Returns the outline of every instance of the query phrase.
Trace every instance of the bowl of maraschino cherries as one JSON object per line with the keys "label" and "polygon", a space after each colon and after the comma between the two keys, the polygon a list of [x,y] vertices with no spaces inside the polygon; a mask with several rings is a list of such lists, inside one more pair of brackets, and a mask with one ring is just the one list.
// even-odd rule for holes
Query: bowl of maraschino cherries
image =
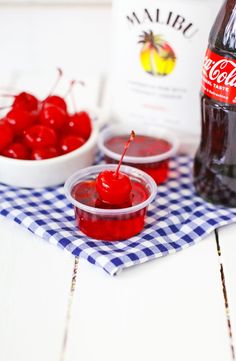
{"label": "bowl of maraschino cherries", "polygon": [[142,231],[144,227],[147,208],[156,196],[157,188],[155,181],[146,173],[136,168],[122,165],[122,161],[131,141],[136,137],[133,131],[125,146],[118,165],[110,164],[103,164],[89,167],[79,171],[72,175],[66,182],[64,187],[67,198],[74,205],[76,227],[86,235],[92,238],[104,241],[115,241],[124,240],[136,235]]}
{"label": "bowl of maraschino cherries", "polygon": [[[93,120],[94,117],[98,118],[100,116],[84,110],[69,112],[67,98],[55,94],[55,90],[52,90],[43,100],[28,92],[23,91],[16,94],[5,94],[5,96],[12,98],[12,104],[5,114],[0,120],[0,182],[10,185],[31,188],[53,186],[64,183],[68,176],[77,170],[93,164],[98,134],[98,127]],[[77,82],[71,81],[67,93],[68,96]],[[60,68],[54,88],[55,89],[62,75]]]}

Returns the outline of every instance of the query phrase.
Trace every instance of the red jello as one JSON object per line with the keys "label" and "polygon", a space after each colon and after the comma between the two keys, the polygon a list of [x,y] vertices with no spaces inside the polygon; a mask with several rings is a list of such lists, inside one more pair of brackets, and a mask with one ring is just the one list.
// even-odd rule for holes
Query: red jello
{"label": "red jello", "polygon": [[[76,211],[76,222],[81,231],[93,238],[100,239],[104,239],[104,230],[106,233],[105,239],[110,240],[123,239],[128,238],[135,234],[139,233],[143,228],[144,224],[144,219],[146,208],[134,212],[126,217],[120,216],[102,215],[95,215],[77,208]],[[120,205],[119,207],[110,205],[101,201],[100,200],[96,191],[95,180],[79,182],[72,190],[72,195],[77,201],[89,206],[101,209],[113,209],[128,208],[129,206],[133,206],[145,201],[149,196],[147,189],[139,182],[131,180],[132,187],[131,196],[131,203]]]}
{"label": "red jello", "polygon": [[[178,144],[176,138],[168,132],[159,131],[157,128],[147,126],[141,129],[136,127],[136,135],[135,140],[130,146],[124,158],[124,164],[138,168],[142,170],[151,176],[155,180],[158,185],[163,183],[167,180],[168,174],[170,157],[176,152]],[[123,125],[113,125],[104,130],[100,135],[99,142],[99,147],[103,154],[107,163],[116,163],[118,162],[127,137],[127,131]]]}
{"label": "red jello", "polygon": [[[168,152],[171,148],[171,144],[167,141],[163,139],[149,136],[137,135],[134,142],[131,144],[129,149],[126,154],[131,157],[150,157],[162,154]],[[145,163],[134,163],[126,161],[124,164],[136,167],[144,171],[154,178],[157,184],[161,184],[165,182],[167,178],[169,166],[169,159],[165,160]],[[127,136],[120,135],[111,138],[104,143],[105,147],[110,150],[120,155],[124,146]],[[107,163],[116,163],[116,161],[108,156],[104,156]]]}
{"label": "red jello", "polygon": [[[158,155],[165,153],[170,150],[172,146],[168,141],[164,139],[146,135],[135,135],[135,141],[130,144],[129,148],[126,153],[126,156],[142,157],[146,157]],[[125,144],[127,140],[127,136],[123,135],[118,135],[109,139],[104,142],[105,146],[110,150],[116,153],[121,154],[124,148],[124,144]]]}
{"label": "red jello", "polygon": [[65,185],[65,189],[67,197],[74,204],[76,224],[79,229],[88,236],[97,239],[108,241],[114,241],[127,239],[141,232],[144,226],[147,207],[156,195],[156,186],[152,178],[140,170],[125,166],[121,166],[121,171],[130,177],[132,188],[130,198],[126,203],[117,206],[103,202],[99,197],[96,188],[96,179],[98,174],[104,170],[114,170],[118,167],[115,165],[100,165],[87,168],[78,172],[67,180]]}

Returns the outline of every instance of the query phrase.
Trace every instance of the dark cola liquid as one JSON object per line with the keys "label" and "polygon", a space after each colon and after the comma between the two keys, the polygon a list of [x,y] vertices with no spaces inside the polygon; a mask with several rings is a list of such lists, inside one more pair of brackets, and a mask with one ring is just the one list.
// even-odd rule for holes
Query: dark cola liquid
{"label": "dark cola liquid", "polygon": [[202,133],[201,142],[194,161],[194,183],[197,193],[206,200],[214,203],[236,208],[236,106],[224,106],[203,95],[201,99],[202,119]]}

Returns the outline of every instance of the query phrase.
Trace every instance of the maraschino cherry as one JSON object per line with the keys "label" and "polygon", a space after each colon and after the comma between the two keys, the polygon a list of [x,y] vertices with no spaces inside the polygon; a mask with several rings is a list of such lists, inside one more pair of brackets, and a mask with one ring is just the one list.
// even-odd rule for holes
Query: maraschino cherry
{"label": "maraschino cherry", "polygon": [[56,81],[51,90],[48,96],[43,100],[42,104],[42,108],[39,115],[40,122],[44,125],[51,127],[55,129],[59,130],[62,128],[66,121],[67,117],[67,105],[64,99],[61,97],[57,95],[52,95],[58,85],[61,78],[63,74],[62,70],[58,67],[58,75]]}
{"label": "maraschino cherry", "polygon": [[120,160],[116,170],[114,171],[106,170],[100,173],[99,174],[96,180],[96,189],[98,193],[99,197],[101,201],[110,205],[114,205],[115,206],[124,204],[130,201],[130,198],[132,187],[130,178],[124,173],[120,172],[120,168],[124,157],[127,150],[131,142],[135,137],[134,131],[132,131],[130,137],[125,146]]}
{"label": "maraschino cherry", "polygon": [[23,91],[18,94],[0,94],[0,96],[13,98],[13,103],[9,106],[0,107],[0,111],[4,111],[10,108],[6,114],[0,118],[0,155],[7,157],[18,159],[38,160],[57,157],[70,152],[81,147],[87,140],[90,136],[92,129],[90,116],[85,112],[76,112],[76,106],[74,114],[70,114],[67,109],[67,104],[65,99],[72,91],[74,84],[79,83],[84,86],[84,83],[73,80],[70,85],[64,97],[54,94],[56,88],[63,74],[61,69],[58,69],[58,75],[56,81],[48,95],[42,100],[37,99],[34,95]]}
{"label": "maraschino cherry", "polygon": [[67,105],[64,99],[60,96],[54,94],[55,91],[63,75],[63,73],[62,69],[58,68],[57,70],[58,74],[56,80],[51,89],[48,96],[46,97],[42,103],[43,103],[43,107],[46,106],[55,106],[65,111],[63,112],[67,112]]}
{"label": "maraschino cherry", "polygon": [[81,147],[85,142],[86,141],[82,138],[78,136],[69,134],[69,135],[64,136],[61,140],[60,145],[60,147],[62,154],[65,154],[70,152],[76,149]]}
{"label": "maraschino cherry", "polygon": [[6,122],[0,121],[0,151],[4,150],[4,148],[8,146],[13,140],[13,132],[11,128]]}
{"label": "maraschino cherry", "polygon": [[67,118],[67,114],[65,110],[59,107],[52,104],[47,104],[43,106],[43,107],[39,117],[41,124],[51,127],[57,130],[59,130],[63,127],[65,123]]}
{"label": "maraschino cherry", "polygon": [[73,93],[73,89],[76,84],[79,84],[83,86],[85,85],[84,83],[80,81],[72,80],[70,86],[68,93],[69,94],[71,95],[71,98],[73,105],[74,110],[74,114],[70,115],[69,114],[66,130],[68,132],[84,139],[87,140],[90,136],[92,130],[92,126],[91,119],[87,112],[85,111],[77,111],[77,108],[75,100]]}
{"label": "maraschino cherry", "polygon": [[35,148],[34,148],[31,154],[31,160],[40,160],[52,158],[56,157],[60,154],[57,148],[58,147],[53,146],[52,147],[42,148],[43,147]]}
{"label": "maraschino cherry", "polygon": [[34,112],[29,112],[23,108],[14,108],[14,107],[7,113],[5,118],[7,123],[12,127],[14,134],[20,135],[18,134],[22,133],[22,131],[30,126],[35,122],[36,118],[33,113]]}
{"label": "maraschino cherry", "polygon": [[27,92],[22,92],[20,93],[15,95],[13,94],[1,94],[2,97],[13,98],[14,98],[14,100],[11,106],[13,110],[19,109],[30,112],[34,112],[38,110],[40,103],[40,101],[33,95]]}
{"label": "maraschino cherry", "polygon": [[39,125],[34,125],[26,130],[25,129],[24,136],[24,143],[31,149],[37,148],[40,147],[50,147],[55,145],[57,141],[57,136],[55,132],[52,128],[43,125],[37,124]]}
{"label": "maraschino cherry", "polygon": [[19,142],[17,142],[10,144],[7,148],[6,147],[2,153],[2,154],[7,157],[17,159],[28,159],[29,157],[29,151],[25,145]]}
{"label": "maraschino cherry", "polygon": [[17,95],[16,95],[12,106],[14,109],[18,108],[33,112],[38,110],[39,105],[40,101],[33,95],[29,93],[25,92],[22,92]]}

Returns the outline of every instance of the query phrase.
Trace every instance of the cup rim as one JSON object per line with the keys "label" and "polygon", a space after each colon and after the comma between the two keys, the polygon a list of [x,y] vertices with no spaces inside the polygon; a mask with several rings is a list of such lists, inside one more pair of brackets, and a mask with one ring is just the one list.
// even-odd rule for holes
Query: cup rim
{"label": "cup rim", "polygon": [[148,198],[144,201],[136,205],[130,207],[117,209],[109,209],[97,208],[90,206],[84,204],[76,200],[71,194],[72,189],[81,178],[85,179],[86,175],[88,176],[95,175],[104,170],[114,170],[118,167],[114,164],[102,164],[88,167],[80,170],[75,173],[69,177],[65,183],[64,187],[64,191],[67,198],[74,206],[86,212],[98,215],[108,215],[112,216],[133,213],[148,206],[152,202],[155,197],[157,193],[157,186],[153,178],[141,170],[136,168],[124,165],[121,166],[121,171],[128,175],[135,177],[144,181],[149,184],[150,190],[150,194]]}
{"label": "cup rim", "polygon": [[[137,134],[144,135],[148,135],[152,136],[156,134],[158,137],[162,137],[170,143],[171,147],[168,151],[157,155],[143,157],[135,156],[124,156],[124,162],[134,164],[144,164],[153,163],[168,159],[176,153],[179,147],[179,141],[176,135],[175,135],[170,131],[162,127],[153,126],[147,125],[143,126],[132,124],[128,126],[130,127],[130,132],[133,128]],[[108,139],[110,134],[118,135],[129,134],[129,128],[127,132],[127,125],[123,124],[112,124],[114,125],[109,125],[101,131],[98,137],[98,146],[101,152],[105,155],[114,160],[119,161],[120,159],[120,154],[112,151],[105,146],[104,142]]]}

